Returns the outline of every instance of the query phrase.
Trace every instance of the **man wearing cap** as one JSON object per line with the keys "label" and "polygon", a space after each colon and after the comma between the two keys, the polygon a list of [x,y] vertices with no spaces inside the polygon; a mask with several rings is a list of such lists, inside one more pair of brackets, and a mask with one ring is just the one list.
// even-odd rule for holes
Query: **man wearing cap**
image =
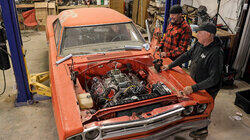
{"label": "man wearing cap", "polygon": [[166,30],[166,32],[162,40],[161,40],[159,48],[162,50],[162,54],[161,52],[162,57],[168,57],[173,60],[175,60],[175,59],[186,51],[191,39],[192,33],[191,29],[187,22],[184,19],[182,16],[182,9],[180,5],[175,5],[170,8],[170,21]]}
{"label": "man wearing cap", "polygon": [[[183,54],[170,64],[166,66],[163,66],[163,70],[167,70],[180,65],[190,60],[191,60],[190,72],[190,76],[193,78],[196,83],[196,84],[189,86],[185,87],[183,91],[183,94],[190,94],[199,90],[205,90],[215,99],[216,96],[221,86],[221,77],[223,66],[223,52],[222,47],[221,49],[222,44],[221,40],[217,37],[215,36],[216,32],[216,27],[213,23],[205,22],[198,27],[193,29],[198,32],[197,33],[197,38],[198,40],[191,49]],[[190,136],[194,137],[198,135],[206,134],[208,133],[207,128],[207,127],[191,133],[190,132]]]}

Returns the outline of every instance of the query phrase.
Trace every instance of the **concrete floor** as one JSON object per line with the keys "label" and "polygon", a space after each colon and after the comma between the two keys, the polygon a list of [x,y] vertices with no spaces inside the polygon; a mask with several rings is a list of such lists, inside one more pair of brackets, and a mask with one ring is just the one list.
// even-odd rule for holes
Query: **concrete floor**
{"label": "concrete floor", "polygon": [[[54,119],[52,105],[51,100],[41,101],[38,103],[33,105],[20,107],[14,107],[14,103],[16,95],[16,88],[15,84],[14,74],[12,69],[6,71],[7,85],[7,90],[5,94],[0,97],[0,140],[34,140],[32,139],[41,140],[54,140],[58,139],[57,131]],[[250,139],[250,116],[234,105],[235,96],[235,92],[240,90],[249,89],[250,85],[242,81],[236,81],[235,83],[236,87],[232,89],[225,89],[221,90],[216,99],[215,107],[211,119],[212,123],[209,127],[209,134],[206,140],[238,140],[236,139],[246,140]],[[24,45],[24,49],[27,50],[26,56],[28,67],[30,73],[37,73],[41,72],[48,71],[48,48],[46,42],[45,32],[24,31],[26,32],[22,34]],[[235,116],[238,111],[243,114],[242,120],[238,121],[232,119],[232,116]],[[171,139],[178,139],[187,140],[192,139],[187,137],[187,134],[182,134],[177,137],[171,137]],[[3,78],[0,73],[0,90],[2,90],[3,82]]]}

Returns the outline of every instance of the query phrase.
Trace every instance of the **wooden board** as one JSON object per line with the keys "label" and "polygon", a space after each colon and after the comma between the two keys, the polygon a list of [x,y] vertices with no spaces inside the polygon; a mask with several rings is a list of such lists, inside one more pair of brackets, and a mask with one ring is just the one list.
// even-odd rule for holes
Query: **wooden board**
{"label": "wooden board", "polygon": [[34,8],[36,6],[33,4],[16,4],[16,8]]}
{"label": "wooden board", "polygon": [[56,15],[56,3],[54,2],[49,2],[48,5],[48,15]]}
{"label": "wooden board", "polygon": [[47,8],[48,6],[48,2],[36,2],[34,3],[35,7],[36,8]]}
{"label": "wooden board", "polygon": [[149,4],[149,0],[134,0],[133,2],[133,6],[132,19],[135,23],[140,25],[141,27],[145,28],[145,20],[147,19],[148,15],[147,9],[148,9]]}
{"label": "wooden board", "polygon": [[137,24],[138,20],[138,14],[139,4],[139,0],[133,0],[133,4],[132,15],[132,20],[135,21],[133,22]]}
{"label": "wooden board", "polygon": [[124,4],[124,0],[110,0],[110,5],[109,3],[110,8],[115,10],[123,14],[125,13]]}

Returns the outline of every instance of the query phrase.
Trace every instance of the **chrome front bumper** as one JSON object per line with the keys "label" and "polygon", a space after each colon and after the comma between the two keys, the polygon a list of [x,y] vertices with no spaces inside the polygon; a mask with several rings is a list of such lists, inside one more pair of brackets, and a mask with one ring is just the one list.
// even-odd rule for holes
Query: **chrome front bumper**
{"label": "chrome front bumper", "polygon": [[[105,124],[100,126],[96,126],[89,128],[83,130],[85,131],[79,135],[82,135],[83,140],[85,140],[85,134],[94,130],[99,131],[99,135],[95,139],[95,140],[99,140],[113,138],[121,136],[124,136],[137,133],[144,132],[163,126],[166,126],[182,119],[183,117],[181,116],[182,112],[185,108],[182,106],[176,106],[175,108],[168,111],[152,117],[144,119],[132,121],[116,123],[112,124]],[[186,130],[195,130],[208,126],[209,122],[209,120],[200,120],[198,121],[189,122],[185,123],[181,123],[164,130],[156,134],[147,137],[142,139],[157,139],[166,138],[166,136],[169,136],[174,134],[175,133]]]}
{"label": "chrome front bumper", "polygon": [[182,123],[178,125],[176,125],[172,127],[162,131],[154,135],[148,136],[149,137],[138,139],[141,140],[153,140],[151,139],[155,140],[166,139],[166,137],[168,137],[178,133],[179,132],[189,131],[193,131],[206,127],[210,124],[210,120],[206,119],[202,120],[194,121],[190,122]]}

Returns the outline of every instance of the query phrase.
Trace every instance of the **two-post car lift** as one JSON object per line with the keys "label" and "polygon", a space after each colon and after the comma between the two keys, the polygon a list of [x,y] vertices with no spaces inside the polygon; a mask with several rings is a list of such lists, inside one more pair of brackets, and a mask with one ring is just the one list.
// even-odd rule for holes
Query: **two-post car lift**
{"label": "two-post car lift", "polygon": [[14,73],[17,86],[17,98],[15,104],[16,106],[20,106],[34,103],[35,100],[40,100],[44,99],[43,97],[35,96],[35,93],[46,96],[51,96],[50,89],[50,88],[42,84],[45,81],[49,79],[49,73],[47,72],[36,74],[30,75],[27,69],[23,48],[23,45],[21,37],[16,8],[15,1],[13,0],[0,0],[1,7],[2,11],[2,15],[4,22],[5,27],[10,51],[13,68]]}

